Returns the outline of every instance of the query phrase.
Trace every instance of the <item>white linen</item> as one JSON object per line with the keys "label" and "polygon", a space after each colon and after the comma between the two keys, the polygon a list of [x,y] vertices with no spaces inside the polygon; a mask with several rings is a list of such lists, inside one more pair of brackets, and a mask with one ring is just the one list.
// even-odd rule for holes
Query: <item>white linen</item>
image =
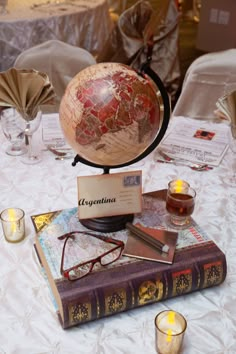
{"label": "white linen", "polygon": [[106,0],[74,0],[71,6],[69,2],[55,2],[55,6],[45,10],[42,6],[31,8],[32,4],[39,2],[30,0],[27,7],[19,2],[17,7],[9,7],[9,13],[5,15],[0,15],[0,51],[1,55],[0,66],[0,71],[5,71],[13,65],[18,55],[25,50],[39,44],[52,39],[57,39],[72,45],[86,49],[93,55],[97,55],[102,49],[105,41],[108,37],[111,29],[112,24],[109,12],[109,8]]}
{"label": "white linen", "polygon": [[43,113],[54,112],[58,112],[61,100],[65,92],[66,87],[73,77],[88,66],[96,64],[96,61],[93,55],[86,50],[58,40],[50,40],[30,48],[21,53],[17,58],[13,66],[18,69],[33,69],[47,74],[51,83],[55,90],[56,95],[55,104],[53,105],[42,106]]}
{"label": "white linen", "polygon": [[233,48],[228,50],[204,54],[194,60],[187,70],[182,87],[182,91],[174,108],[173,113],[174,116],[186,116],[199,119],[214,119],[215,117],[214,111],[216,110],[216,101],[222,96],[236,89],[236,49]]}
{"label": "white linen", "polygon": [[[110,317],[105,318],[66,330],[62,329],[55,314],[49,290],[37,264],[33,248],[34,232],[29,215],[77,206],[77,197],[76,176],[102,172],[79,164],[72,168],[70,160],[56,161],[50,151],[43,151],[42,162],[31,166],[22,164],[19,157],[8,156],[4,151],[6,140],[0,131],[1,148],[0,153],[0,182],[1,190],[0,209],[11,207],[21,207],[26,213],[26,225],[27,235],[24,241],[18,244],[7,243],[0,231],[0,257],[1,261],[0,274],[0,354],[61,354],[88,353],[111,354],[156,353],[155,340],[154,319],[157,313],[165,309],[173,309],[181,313],[186,317],[188,325],[184,341],[183,354],[236,354],[236,348],[236,233],[236,189],[225,184],[224,179],[236,166],[231,150],[228,150],[220,166],[206,172],[197,172],[185,167],[155,163],[153,152],[149,157],[129,168],[134,169],[143,169],[143,187],[144,191],[166,188],[169,181],[177,177],[187,180],[197,191],[197,201],[193,217],[226,254],[228,267],[228,276],[222,285],[149,305]],[[36,148],[42,149],[40,130],[36,133],[38,141]],[[180,123],[189,118],[178,118]]]}

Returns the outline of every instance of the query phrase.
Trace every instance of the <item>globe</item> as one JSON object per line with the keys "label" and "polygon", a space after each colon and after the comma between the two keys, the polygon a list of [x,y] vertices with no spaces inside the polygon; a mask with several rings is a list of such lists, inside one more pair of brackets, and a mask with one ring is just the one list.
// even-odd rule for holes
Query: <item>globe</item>
{"label": "globe", "polygon": [[163,119],[163,104],[162,95],[158,93],[158,89],[154,81],[147,75],[141,75],[127,65],[116,63],[100,63],[88,67],[78,73],[69,83],[61,101],[59,113],[60,122],[66,141],[84,162],[99,167],[107,166],[111,168],[127,165],[142,158],[154,148]]}

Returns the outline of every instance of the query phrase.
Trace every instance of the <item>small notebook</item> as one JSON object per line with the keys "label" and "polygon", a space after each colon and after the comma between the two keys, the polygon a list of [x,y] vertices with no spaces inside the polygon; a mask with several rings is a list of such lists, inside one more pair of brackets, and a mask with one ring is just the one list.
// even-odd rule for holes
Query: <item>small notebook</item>
{"label": "small notebook", "polygon": [[157,229],[145,227],[139,224],[134,225],[138,227],[147,233],[154,238],[169,246],[169,250],[168,253],[162,252],[147,243],[136,236],[131,232],[129,232],[128,239],[124,249],[123,256],[127,256],[141,259],[159,262],[172,264],[173,262],[177,240],[178,238],[178,233],[173,231],[169,231],[162,229]]}

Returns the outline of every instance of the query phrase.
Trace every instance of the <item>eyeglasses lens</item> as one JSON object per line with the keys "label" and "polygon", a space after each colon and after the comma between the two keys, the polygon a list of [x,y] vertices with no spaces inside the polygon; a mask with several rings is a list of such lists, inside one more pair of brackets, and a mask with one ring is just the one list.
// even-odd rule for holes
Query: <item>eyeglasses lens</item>
{"label": "eyeglasses lens", "polygon": [[[104,267],[105,266],[115,261],[120,257],[121,251],[121,247],[120,247],[116,249],[115,248],[109,253],[108,254],[103,256],[101,259],[101,263]],[[114,248],[114,245],[113,246]]]}
{"label": "eyeglasses lens", "polygon": [[[69,279],[72,280],[80,279],[90,273],[92,267],[93,270],[99,270],[99,267],[108,265],[117,260],[121,256],[122,247],[118,247],[114,244],[105,242],[103,240],[84,234],[79,234],[73,239],[69,239],[66,245],[65,249],[64,270],[74,267],[68,274]],[[94,264],[94,260],[101,256],[99,263],[99,261]],[[86,264],[80,266],[81,260]]]}
{"label": "eyeglasses lens", "polygon": [[83,277],[87,275],[90,271],[91,263],[88,263],[82,266],[80,266],[70,271],[68,274],[70,280],[75,280]]}

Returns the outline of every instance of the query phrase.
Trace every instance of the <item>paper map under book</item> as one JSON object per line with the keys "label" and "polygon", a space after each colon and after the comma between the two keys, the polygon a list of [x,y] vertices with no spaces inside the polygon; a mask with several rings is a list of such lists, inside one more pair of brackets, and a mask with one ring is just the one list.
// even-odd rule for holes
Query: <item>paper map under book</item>
{"label": "paper map under book", "polygon": [[[63,243],[58,237],[65,233],[73,231],[92,231],[85,228],[78,220],[78,208],[73,208],[37,215],[31,217],[36,230],[38,233],[36,237],[42,248],[50,268],[53,279],[59,279],[62,277],[60,273],[60,266]],[[95,257],[103,253],[110,245],[94,237],[78,234],[71,245],[67,250],[66,261],[65,268],[78,264],[78,263]],[[165,222],[167,213],[165,207],[165,203],[159,199],[151,197],[147,194],[143,196],[144,199],[142,215],[136,215],[133,224],[140,224],[145,227],[156,229],[169,229]],[[180,231],[176,247],[177,252],[182,248],[198,245],[199,243],[208,242],[209,238],[194,221],[192,227]],[[117,232],[107,233],[104,235],[121,240],[126,243],[128,238],[129,230],[122,230]],[[124,256],[120,259],[108,267],[117,267],[123,264],[140,261],[137,259]],[[101,266],[98,263],[94,271],[98,271]],[[93,233],[100,234],[93,231]]]}

